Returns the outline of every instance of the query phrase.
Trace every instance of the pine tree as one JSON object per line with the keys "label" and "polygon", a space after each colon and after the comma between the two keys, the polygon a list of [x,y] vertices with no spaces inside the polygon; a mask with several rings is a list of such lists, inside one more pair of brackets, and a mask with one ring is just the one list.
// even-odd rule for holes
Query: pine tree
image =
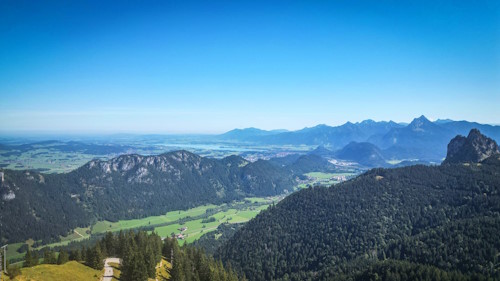
{"label": "pine tree", "polygon": [[144,281],[148,280],[148,271],[142,257],[139,253],[133,253],[127,257],[122,266],[122,273],[120,279],[124,281]]}
{"label": "pine tree", "polygon": [[104,257],[101,250],[99,243],[97,243],[92,252],[93,252],[92,255],[93,268],[98,270],[102,270],[104,266],[103,259],[104,261]]}
{"label": "pine tree", "polygon": [[93,249],[89,247],[85,250],[85,254],[86,260],[85,258],[86,263],[88,266],[93,268],[94,266],[94,258]]}
{"label": "pine tree", "polygon": [[116,249],[116,244],[114,236],[112,233],[113,232],[107,232],[105,236],[103,245],[105,246],[107,254],[107,256],[115,256],[116,254],[115,247]]}
{"label": "pine tree", "polygon": [[62,250],[63,251],[60,251],[57,261],[57,264],[60,265],[65,263],[68,262],[69,259],[68,254],[66,251]]}
{"label": "pine tree", "polygon": [[45,264],[55,264],[57,263],[57,259],[55,254],[56,253],[50,250],[46,250],[44,251],[43,262]]}
{"label": "pine tree", "polygon": [[156,272],[156,265],[155,256],[152,250],[148,247],[144,255],[143,262],[144,260],[148,276],[151,278],[155,278]]}
{"label": "pine tree", "polygon": [[30,250],[28,250],[25,255],[24,260],[24,267],[32,267],[34,265],[33,262],[32,251]]}
{"label": "pine tree", "polygon": [[81,255],[81,259],[79,260],[86,261],[87,261],[87,250],[84,245],[83,247],[82,245],[80,253]]}
{"label": "pine tree", "polygon": [[72,250],[69,255],[69,260],[75,261],[79,261],[83,260],[82,258],[81,251],[78,249],[74,249],[76,250]]}
{"label": "pine tree", "polygon": [[35,266],[39,264],[39,255],[37,251],[33,251],[32,256],[32,266]]}

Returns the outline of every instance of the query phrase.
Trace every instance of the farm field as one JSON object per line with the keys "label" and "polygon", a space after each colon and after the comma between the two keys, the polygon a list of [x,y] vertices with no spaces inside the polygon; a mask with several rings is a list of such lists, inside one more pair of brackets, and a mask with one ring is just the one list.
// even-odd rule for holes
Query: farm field
{"label": "farm field", "polygon": [[217,207],[216,205],[209,204],[186,210],[174,211],[168,212],[164,215],[156,216],[152,216],[141,219],[125,220],[121,220],[117,222],[102,221],[98,222],[91,227],[91,234],[103,233],[109,231],[113,232],[123,230],[155,225],[172,222],[181,219],[198,216],[205,214],[207,210]]}
{"label": "farm field", "polygon": [[181,234],[180,228],[184,227],[188,228],[182,232],[184,239],[180,239],[178,240],[181,245],[185,243],[191,243],[199,238],[204,234],[216,230],[219,225],[223,223],[241,223],[246,222],[268,207],[270,205],[263,205],[255,208],[235,209],[230,209],[226,211],[219,212],[211,216],[216,220],[214,221],[204,223],[202,219],[188,221],[182,225],[177,223],[166,226],[158,227],[153,230],[163,237],[171,236],[172,233],[177,234]]}
{"label": "farm field", "polygon": [[41,148],[39,149],[32,150],[18,154],[0,153],[0,162],[5,170],[6,169],[22,170],[27,169],[50,173],[59,173],[68,172],[77,168],[83,165],[97,156],[74,152],[69,152],[69,153],[57,151],[53,151],[46,148]]}
{"label": "farm field", "polygon": [[[276,202],[282,197],[260,198],[254,197],[248,198],[241,201],[236,201],[229,204],[215,205],[209,204],[186,210],[174,211],[169,212],[164,215],[147,217],[142,219],[126,220],[115,222],[104,221],[98,222],[91,227],[91,234],[97,234],[109,231],[113,232],[144,227],[152,227],[163,237],[168,236],[178,228],[185,224],[191,225],[197,234],[203,232],[203,225],[205,225],[205,231],[211,228],[215,229],[219,225],[224,222],[235,223],[245,222],[254,217],[262,210],[268,207],[272,202]],[[202,219],[214,217],[218,223],[201,223]],[[195,234],[190,230],[191,238]],[[189,239],[188,243],[195,240]]]}

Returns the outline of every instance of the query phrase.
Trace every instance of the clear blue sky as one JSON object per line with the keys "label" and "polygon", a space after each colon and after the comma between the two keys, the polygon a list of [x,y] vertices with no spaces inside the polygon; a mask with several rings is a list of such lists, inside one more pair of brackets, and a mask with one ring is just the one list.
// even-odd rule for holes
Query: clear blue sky
{"label": "clear blue sky", "polygon": [[407,121],[422,114],[432,119],[439,118],[465,119],[485,123],[500,123],[500,1],[243,1],[36,1],[4,0],[0,3],[0,131],[114,132],[201,133],[221,132],[237,127],[248,127],[297,129],[322,123],[333,125],[365,119]]}

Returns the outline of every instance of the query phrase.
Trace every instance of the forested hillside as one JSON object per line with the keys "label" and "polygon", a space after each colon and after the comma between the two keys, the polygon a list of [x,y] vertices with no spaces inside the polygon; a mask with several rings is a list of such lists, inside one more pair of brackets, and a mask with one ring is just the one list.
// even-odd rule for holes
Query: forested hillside
{"label": "forested hillside", "polygon": [[250,280],[327,280],[341,275],[350,280],[364,273],[366,277],[357,280],[377,280],[374,275],[380,269],[372,268],[378,261],[395,260],[411,262],[411,269],[405,264],[392,263],[391,270],[412,272],[416,270],[414,265],[428,264],[450,274],[455,271],[466,280],[470,274],[500,278],[499,252],[500,212],[500,159],[496,156],[480,163],[458,164],[429,167],[420,165],[394,169],[374,169],[352,180],[327,188],[320,187],[303,190],[289,196],[275,206],[262,213],[243,227],[226,243],[218,251],[218,256],[242,273]]}
{"label": "forested hillside", "polygon": [[87,226],[97,218],[112,221],[163,214],[168,211],[189,208],[209,203],[217,204],[249,196],[264,196],[280,194],[286,190],[291,191],[295,184],[294,177],[289,170],[277,166],[265,161],[249,162],[238,156],[232,156],[221,160],[206,158],[184,151],[178,151],[155,156],[125,155],[106,161],[94,160],[76,170],[66,174],[42,174],[31,171],[21,171],[3,170],[4,179],[0,184],[0,241],[7,242],[25,241],[30,238],[37,240],[56,238],[79,226]]}

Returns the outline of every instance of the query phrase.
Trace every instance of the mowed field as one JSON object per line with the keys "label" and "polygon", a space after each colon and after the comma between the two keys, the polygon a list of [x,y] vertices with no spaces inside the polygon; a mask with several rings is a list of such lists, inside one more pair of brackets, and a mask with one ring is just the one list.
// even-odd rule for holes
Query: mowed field
{"label": "mowed field", "polygon": [[[103,233],[108,231],[113,232],[144,227],[152,227],[160,236],[165,237],[169,236],[173,233],[178,234],[181,227],[186,227],[189,229],[183,232],[186,239],[178,241],[182,244],[186,242],[190,243],[202,236],[203,234],[215,230],[221,223],[242,223],[248,221],[274,202],[278,201],[280,197],[263,198],[251,197],[241,201],[237,201],[230,204],[215,205],[209,204],[186,210],[176,211],[172,211],[160,216],[153,216],[141,219],[125,220],[121,220],[117,222],[102,221],[97,223],[91,227],[91,233],[96,234]],[[203,221],[213,217],[215,221],[202,223]]]}
{"label": "mowed field", "polygon": [[191,220],[181,225],[177,223],[166,226],[157,227],[155,230],[161,237],[169,237],[172,233],[177,234],[181,233],[180,228],[187,227],[182,233],[185,239],[179,239],[178,241],[181,245],[185,243],[190,243],[200,238],[204,234],[215,231],[218,226],[223,223],[241,223],[246,222],[253,218],[264,209],[268,208],[269,205],[263,205],[258,207],[240,210],[236,209],[230,209],[226,211],[219,212],[209,217],[214,217],[216,221],[203,223],[203,219]]}
{"label": "mowed field", "polygon": [[169,212],[164,215],[158,216],[152,216],[140,219],[125,220],[121,220],[117,222],[102,221],[98,222],[92,226],[91,231],[93,234],[102,233],[109,231],[113,232],[117,231],[130,229],[173,222],[185,218],[199,216],[205,214],[207,210],[212,209],[218,207],[215,205],[209,204],[186,210],[174,211]]}

